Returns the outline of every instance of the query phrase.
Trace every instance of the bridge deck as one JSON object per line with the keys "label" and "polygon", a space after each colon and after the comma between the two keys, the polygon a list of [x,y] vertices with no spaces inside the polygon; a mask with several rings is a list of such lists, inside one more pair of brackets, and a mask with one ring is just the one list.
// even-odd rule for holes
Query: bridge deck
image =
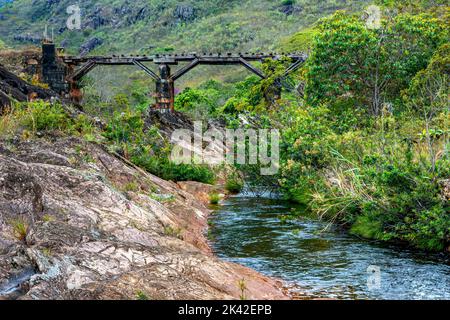
{"label": "bridge deck", "polygon": [[246,61],[262,61],[269,58],[272,59],[279,59],[282,57],[287,57],[292,59],[293,61],[304,60],[306,56],[303,54],[286,54],[271,53],[267,54],[263,53],[243,53],[235,54],[231,53],[221,54],[199,54],[192,53],[188,54],[175,54],[144,56],[143,55],[97,56],[88,56],[84,57],[74,56],[63,56],[62,58],[65,63],[77,65],[92,61],[93,62],[98,65],[130,65],[135,64],[135,61],[142,62],[152,62],[158,64],[177,64],[180,62],[188,62],[197,61],[202,64],[222,65],[231,64],[236,64],[241,63],[242,59]]}

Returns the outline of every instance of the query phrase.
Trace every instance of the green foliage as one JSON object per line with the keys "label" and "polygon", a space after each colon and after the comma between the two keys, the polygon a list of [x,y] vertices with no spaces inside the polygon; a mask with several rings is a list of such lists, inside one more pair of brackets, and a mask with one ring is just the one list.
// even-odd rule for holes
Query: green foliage
{"label": "green foliage", "polygon": [[214,205],[219,203],[220,199],[220,195],[218,193],[214,192],[210,194],[209,195],[209,200],[210,204],[213,204]]}
{"label": "green foliage", "polygon": [[243,182],[241,177],[236,173],[231,173],[227,178],[225,185],[225,189],[229,192],[233,194],[237,194],[241,192],[244,186],[244,182]]}
{"label": "green foliage", "polygon": [[313,45],[314,39],[318,34],[318,29],[314,27],[309,27],[311,28],[306,28],[298,32],[292,36],[288,37],[282,41],[281,46],[286,52],[309,52]]}
{"label": "green foliage", "polygon": [[281,3],[282,6],[288,6],[293,5],[295,4],[295,0],[283,0]]}
{"label": "green foliage", "polygon": [[139,144],[144,138],[144,122],[141,116],[140,112],[133,111],[129,109],[124,112],[115,112],[114,116],[108,124],[103,135],[110,140],[118,144],[123,143],[134,143]]}
{"label": "green foliage", "polygon": [[50,104],[42,102],[34,102],[27,105],[18,113],[23,113],[22,123],[26,128],[30,129],[35,132],[40,131],[64,130],[68,128],[70,124],[69,118],[59,104]]}
{"label": "green foliage", "polygon": [[308,103],[315,105],[324,102],[330,102],[337,98],[348,97],[355,101],[355,107],[359,107],[369,111],[373,115],[379,115],[384,101],[392,103],[396,102],[401,90],[405,89],[414,75],[426,66],[434,51],[446,38],[447,34],[444,22],[427,14],[416,15],[400,14],[389,20],[383,20],[381,29],[377,30],[369,29],[359,17],[339,12],[331,17],[323,20],[319,27],[319,32],[315,38],[312,52],[306,68],[306,95]]}
{"label": "green foliage", "polygon": [[[419,248],[430,250],[444,250],[450,242],[448,211],[448,205],[441,194],[442,190],[439,181],[450,177],[450,160],[442,151],[445,146],[445,135],[437,136],[434,141],[435,155],[440,154],[434,168],[429,153],[426,140],[419,140],[416,136],[424,122],[411,114],[395,117],[391,116],[375,121],[373,125],[357,131],[348,131],[338,135],[329,128],[314,132],[319,124],[326,126],[328,114],[327,109],[315,108],[297,114],[298,119],[296,126],[286,132],[283,139],[287,146],[283,151],[282,178],[280,182],[285,195],[292,200],[306,204],[321,217],[340,221],[351,227],[351,232],[358,235],[385,241],[392,240],[401,240]],[[312,138],[307,137],[312,132]],[[297,137],[297,141],[291,142]]]}
{"label": "green foliage", "polygon": [[152,157],[146,154],[140,154],[131,156],[132,162],[148,171],[149,172],[158,176],[166,180],[179,181],[196,181],[209,184],[215,183],[215,173],[208,167],[203,165],[185,164],[176,164],[170,161],[169,159],[162,156],[158,157]]}
{"label": "green foliage", "polygon": [[205,119],[217,117],[220,115],[220,108],[231,95],[234,89],[229,85],[225,85],[213,80],[208,80],[195,89],[187,88],[175,97],[175,109],[178,111],[184,112],[188,114],[194,119]]}
{"label": "green foliage", "polygon": [[382,239],[382,226],[381,221],[373,219],[371,215],[367,215],[361,215],[356,218],[356,220],[350,229],[351,233],[370,239]]}
{"label": "green foliage", "polygon": [[138,291],[136,294],[137,301],[138,300],[149,300],[148,296],[143,292],[142,291]]}
{"label": "green foliage", "polygon": [[401,241],[421,249],[437,251],[445,250],[450,245],[450,224],[448,202],[443,194],[442,181],[446,181],[450,175],[450,160],[448,156],[448,79],[449,51],[447,42],[448,28],[440,18],[411,10],[384,20],[380,30],[367,29],[359,17],[340,12],[321,22],[304,75],[306,82],[306,103],[298,108],[284,108],[289,116],[275,117],[285,125],[282,137],[282,160],[280,185],[287,198],[305,204],[321,218],[338,221],[348,226],[353,234],[383,241]]}
{"label": "green foliage", "polygon": [[123,112],[116,112],[104,130],[103,134],[109,141],[114,149],[137,165],[143,168],[149,172],[167,180],[178,181],[197,181],[205,183],[214,183],[215,176],[212,170],[206,166],[190,164],[176,164],[170,161],[171,146],[159,133],[158,128],[145,128],[141,112],[128,109]]}
{"label": "green foliage", "polygon": [[92,121],[82,114],[74,118],[69,116],[61,104],[57,103],[52,104],[47,102],[39,101],[27,103],[16,104],[11,111],[0,118],[0,136],[4,136],[13,135],[22,132],[22,137],[26,139],[32,138],[38,133],[49,133],[57,131],[63,134],[80,135],[85,136],[95,134],[95,129]]}
{"label": "green foliage", "polygon": [[438,48],[438,49],[433,56],[428,66],[424,69],[418,72],[412,80],[408,89],[404,92],[403,97],[406,104],[412,110],[421,115],[425,112],[426,114],[444,111],[448,106],[448,92],[450,68],[450,45],[447,43]]}
{"label": "green foliage", "polygon": [[10,224],[12,226],[14,235],[17,239],[21,241],[25,241],[27,235],[29,230],[29,228],[28,224],[25,219],[21,218],[17,218],[17,219],[11,221]]}
{"label": "green foliage", "polygon": [[243,81],[240,82],[235,85],[235,90],[232,97],[226,101],[221,109],[222,113],[234,115],[246,110],[255,110],[260,103],[262,98],[263,97],[259,87],[260,85],[260,80],[257,76],[253,75],[248,77]]}

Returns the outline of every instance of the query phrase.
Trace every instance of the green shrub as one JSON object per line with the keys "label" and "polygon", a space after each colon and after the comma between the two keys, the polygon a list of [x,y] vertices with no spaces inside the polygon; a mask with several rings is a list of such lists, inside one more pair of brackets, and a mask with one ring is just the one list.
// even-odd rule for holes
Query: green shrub
{"label": "green shrub", "polygon": [[4,115],[0,118],[0,135],[4,136],[18,133],[22,130],[22,136],[27,139],[32,137],[38,132],[47,133],[45,132],[58,131],[67,134],[79,134],[84,135],[96,133],[96,129],[91,120],[83,114],[75,118],[70,117],[60,103],[50,103],[42,101],[31,102],[17,104],[12,108],[11,112]]}
{"label": "green shrub", "polygon": [[295,4],[295,0],[283,0],[281,3],[281,5],[286,6],[294,5]]}
{"label": "green shrub", "polygon": [[29,230],[29,226],[25,219],[21,218],[17,218],[17,219],[11,221],[10,223],[13,229],[14,236],[19,240],[22,241],[24,241],[27,235]]}
{"label": "green shrub", "polygon": [[220,195],[218,193],[214,192],[210,194],[209,195],[209,200],[210,204],[211,204],[215,205],[219,203],[220,199]]}
{"label": "green shrub", "polygon": [[130,109],[125,110],[127,111],[121,112],[115,112],[113,117],[107,125],[104,131],[103,135],[108,139],[118,144],[123,143],[132,143],[139,144],[143,138],[144,134],[143,130],[144,128],[144,122],[140,112],[133,111]]}
{"label": "green shrub", "polygon": [[146,155],[136,155],[131,158],[133,163],[143,168],[149,172],[162,178],[162,179],[176,181],[196,181],[209,184],[215,183],[215,173],[208,167],[203,165],[183,164],[176,164],[172,162],[167,158],[159,158]]}
{"label": "green shrub", "polygon": [[350,231],[354,234],[365,238],[372,239],[382,239],[383,226],[381,222],[370,215],[362,215],[357,217],[355,223],[351,227]]}
{"label": "green shrub", "polygon": [[228,178],[225,184],[225,189],[229,192],[233,194],[237,194],[241,192],[243,189],[244,185],[243,180],[236,176],[233,176]]}
{"label": "green shrub", "polygon": [[63,130],[68,129],[71,122],[69,118],[63,109],[59,104],[51,104],[39,101],[25,104],[16,113],[22,125],[34,132],[38,131],[42,131]]}

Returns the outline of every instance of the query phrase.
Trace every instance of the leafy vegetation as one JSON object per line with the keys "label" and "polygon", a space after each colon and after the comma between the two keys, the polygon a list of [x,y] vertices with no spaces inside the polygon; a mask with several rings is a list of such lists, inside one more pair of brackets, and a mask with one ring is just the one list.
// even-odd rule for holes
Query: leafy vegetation
{"label": "leafy vegetation", "polygon": [[310,58],[303,74],[306,84],[306,102],[302,109],[295,111],[295,124],[284,131],[285,155],[281,184],[288,198],[308,204],[319,216],[350,226],[351,232],[361,236],[385,241],[401,240],[419,248],[431,250],[444,250],[450,243],[450,220],[448,214],[448,201],[443,194],[442,183],[448,183],[449,176],[448,139],[449,128],[448,107],[448,59],[447,28],[442,20],[431,15],[402,13],[383,23],[382,29],[374,31],[366,28],[359,18],[343,13],[338,13],[320,23],[320,33],[315,37]]}
{"label": "leafy vegetation", "polygon": [[[292,78],[284,78],[281,84],[283,91],[280,98],[272,90],[287,62],[266,62],[261,67],[269,77],[263,81],[250,77],[238,83],[223,96],[227,98],[221,107],[218,98],[206,99],[212,95],[206,87],[201,86],[180,97],[184,106],[190,104],[193,109],[206,104],[203,114],[210,118],[224,118],[230,127],[242,126],[242,117],[253,120],[252,127],[282,128],[282,162],[280,175],[264,181],[248,166],[237,166],[249,184],[278,184],[286,198],[306,205],[321,218],[337,222],[348,227],[353,234],[382,241],[397,241],[407,243],[418,248],[435,251],[443,250],[450,245],[450,226],[448,196],[444,194],[444,185],[448,185],[450,176],[448,150],[449,143],[448,90],[449,58],[448,27],[442,14],[431,6],[421,10],[403,5],[401,10],[391,4],[384,11],[380,29],[369,29],[361,16],[340,12],[318,22],[313,28],[302,31],[283,43],[293,49],[304,49],[305,42],[311,53],[307,63],[295,76],[304,85],[293,91]],[[234,180],[227,182],[227,188],[234,189]]]}
{"label": "leafy vegetation", "polygon": [[19,240],[21,241],[25,241],[27,235],[29,230],[29,228],[28,223],[24,220],[26,219],[19,218],[12,221],[11,220],[11,225],[13,229],[14,236]]}
{"label": "leafy vegetation", "polygon": [[226,190],[232,194],[237,194],[243,190],[244,184],[241,178],[236,174],[232,174],[230,175],[229,175],[226,181],[225,186]]}
{"label": "leafy vegetation", "polygon": [[187,0],[183,1],[165,0],[107,1],[84,1],[79,3],[82,13],[82,30],[67,30],[66,21],[69,16],[66,12],[66,8],[74,3],[68,0],[35,2],[31,0],[15,0],[13,3],[0,8],[0,13],[4,17],[0,22],[0,37],[9,43],[18,43],[13,39],[17,32],[10,27],[11,23],[21,29],[24,35],[41,35],[47,23],[50,36],[52,28],[58,44],[63,40],[69,52],[77,52],[81,44],[92,38],[102,39],[102,45],[95,49],[95,53],[103,53],[113,51],[117,53],[158,53],[190,51],[258,51],[275,49],[276,41],[293,33],[338,9],[359,10],[366,1],[343,1],[327,0],[318,2],[305,0],[296,0],[294,5],[301,9],[292,13],[280,11],[282,7],[292,5],[295,1],[249,1]]}
{"label": "leafy vegetation", "polygon": [[[148,23],[159,26],[150,33],[159,32],[157,52],[171,52],[173,48],[187,48],[192,45],[203,50],[218,48],[228,50],[244,48],[258,49],[269,41],[280,40],[280,46],[290,51],[310,51],[309,58],[303,68],[293,75],[282,76],[289,60],[267,61],[258,66],[268,76],[263,80],[250,76],[238,82],[208,80],[198,86],[190,86],[178,94],[175,101],[176,109],[196,119],[223,121],[228,128],[276,128],[281,130],[281,162],[279,175],[263,177],[258,173],[259,165],[237,165],[229,172],[225,186],[230,193],[238,193],[245,186],[276,186],[287,199],[303,204],[319,217],[341,224],[358,236],[384,241],[403,242],[424,250],[442,251],[450,246],[449,189],[450,180],[448,91],[449,81],[448,7],[437,1],[377,1],[383,7],[380,29],[369,28],[360,14],[339,11],[289,37],[273,29],[272,21],[279,21],[291,31],[298,28],[292,15],[281,12],[279,6],[300,6],[313,17],[322,15],[313,10],[314,5],[301,1],[281,1],[263,15],[257,10],[245,16],[237,9],[267,6],[266,0],[257,4],[244,2],[217,6],[213,14],[208,4],[193,19],[169,26],[159,25],[160,21],[136,22],[142,29]],[[113,151],[146,170],[168,180],[192,180],[213,183],[216,176],[211,168],[198,165],[176,165],[169,160],[171,146],[160,134],[157,128],[144,126],[144,112],[149,104],[148,85],[137,76],[134,82],[125,86],[129,94],[114,95],[106,101],[100,96],[92,95],[86,106],[86,111],[103,115],[108,125],[99,132],[86,117],[70,118],[61,106],[37,102],[18,106],[0,120],[0,135],[21,132],[22,138],[27,139],[46,131],[58,131],[99,139]],[[251,31],[255,20],[264,21],[262,29],[271,31],[253,38]],[[171,22],[171,4],[163,9],[156,0],[152,5],[166,15],[162,19]],[[124,35],[120,32],[108,34],[108,41]],[[107,30],[106,26],[91,31],[91,36]],[[334,1],[325,1],[315,6],[333,6]],[[166,233],[180,236],[176,230],[166,229]],[[213,203],[219,200],[213,193],[209,199]],[[125,47],[130,43],[116,41]],[[203,32],[212,26],[215,30]],[[241,47],[234,45],[239,42],[244,43]]]}
{"label": "leafy vegetation", "polygon": [[[140,110],[127,109],[122,112],[115,112],[103,130],[98,129],[90,118],[81,114],[75,117],[69,116],[68,112],[58,103],[52,104],[39,101],[31,103],[18,104],[7,114],[0,118],[0,136],[6,137],[18,134],[25,140],[48,133],[53,135],[57,132],[63,135],[77,135],[90,141],[94,140],[107,144],[111,151],[115,152],[148,171],[167,180],[180,181],[192,180],[207,183],[214,183],[215,175],[209,167],[200,165],[181,164],[177,165],[170,161],[169,157],[171,150],[171,146],[159,133],[158,129],[154,127],[148,129],[144,128],[143,116]],[[133,188],[132,184],[126,188]]]}
{"label": "leafy vegetation", "polygon": [[214,205],[219,203],[220,199],[220,195],[218,193],[214,192],[210,194],[209,195],[209,200],[210,204],[213,204]]}

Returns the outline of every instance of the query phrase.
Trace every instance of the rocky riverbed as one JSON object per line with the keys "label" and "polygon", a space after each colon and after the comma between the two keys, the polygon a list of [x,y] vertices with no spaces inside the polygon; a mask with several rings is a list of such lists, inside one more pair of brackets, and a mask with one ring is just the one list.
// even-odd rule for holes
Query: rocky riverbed
{"label": "rocky riverbed", "polygon": [[220,260],[213,256],[204,235],[210,210],[204,204],[205,194],[210,186],[186,183],[180,185],[160,179],[137,168],[105,150],[102,146],[75,138],[53,136],[29,141],[18,138],[0,142],[0,299],[240,299],[285,299],[280,283],[243,266]]}

